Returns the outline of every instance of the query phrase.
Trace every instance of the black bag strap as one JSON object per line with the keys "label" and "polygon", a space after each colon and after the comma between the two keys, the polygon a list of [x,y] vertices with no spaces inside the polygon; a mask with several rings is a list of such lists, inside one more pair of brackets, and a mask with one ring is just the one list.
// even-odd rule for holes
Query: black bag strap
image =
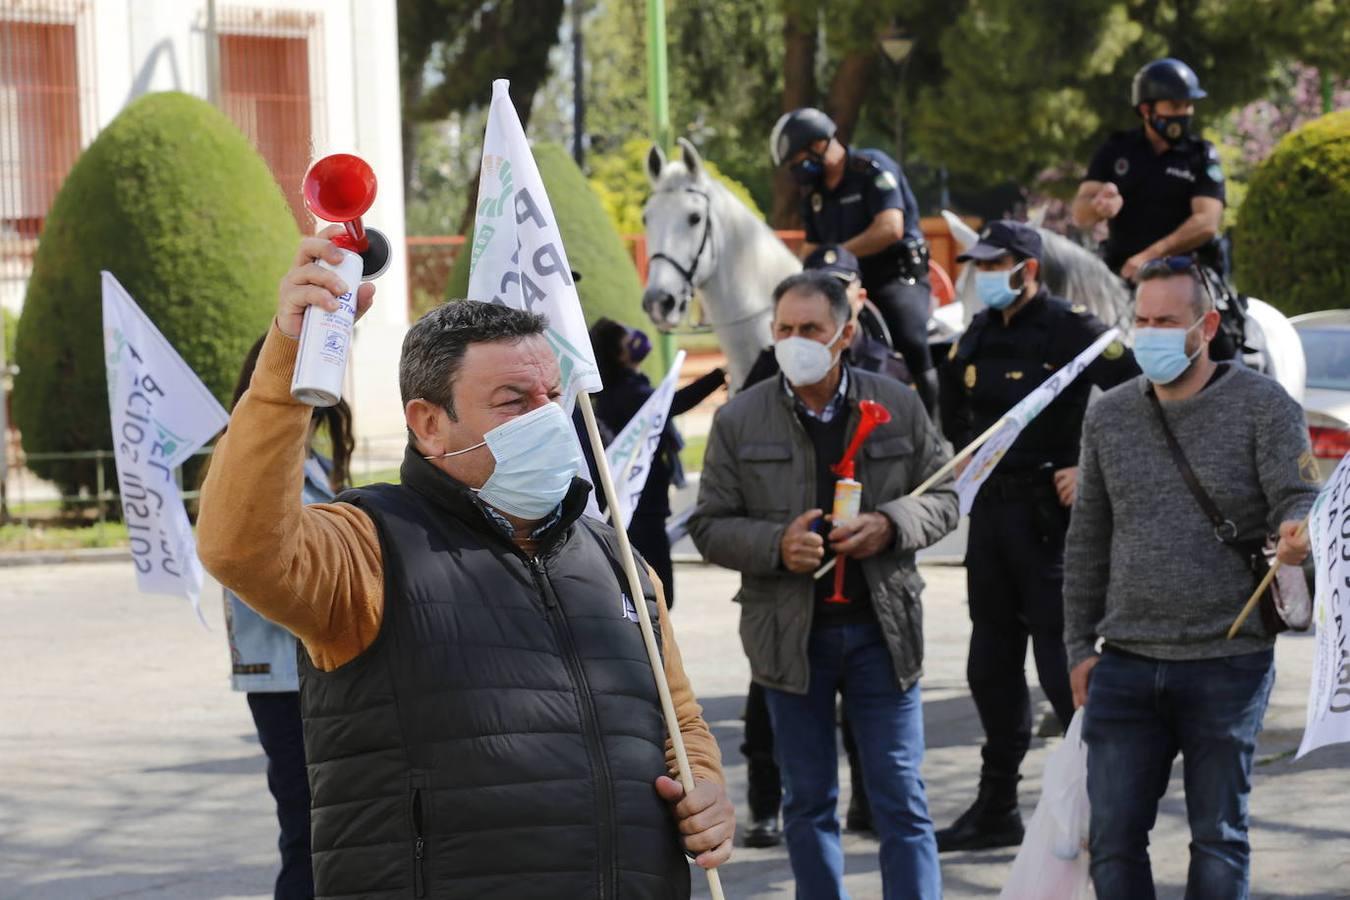
{"label": "black bag strap", "polygon": [[1160,425],[1166,442],[1174,462],[1189,490],[1213,526],[1215,538],[1221,543],[1237,546],[1237,527],[1233,521],[1224,516],[1212,499],[1202,486],[1186,458],[1182,449],[1168,423],[1154,388],[1150,385],[1146,392]]}

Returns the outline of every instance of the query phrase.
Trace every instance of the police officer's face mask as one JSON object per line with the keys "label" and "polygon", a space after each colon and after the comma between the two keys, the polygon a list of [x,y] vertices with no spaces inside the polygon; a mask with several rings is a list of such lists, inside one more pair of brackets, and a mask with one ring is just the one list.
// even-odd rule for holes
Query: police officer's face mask
{"label": "police officer's face mask", "polygon": [[824,174],[824,162],[823,157],[817,154],[809,153],[804,159],[792,164],[789,168],[793,177],[799,185],[806,187],[816,184]]}
{"label": "police officer's face mask", "polygon": [[1189,134],[1192,119],[1192,115],[1181,115],[1163,116],[1155,113],[1150,119],[1150,123],[1155,131],[1170,145],[1176,145],[1185,139]]}
{"label": "police officer's face mask", "polygon": [[1024,261],[1010,270],[975,271],[975,283],[977,295],[983,304],[991,309],[1002,310],[1012,305],[1022,293],[1022,286],[1013,287],[1014,276],[1026,265]]}

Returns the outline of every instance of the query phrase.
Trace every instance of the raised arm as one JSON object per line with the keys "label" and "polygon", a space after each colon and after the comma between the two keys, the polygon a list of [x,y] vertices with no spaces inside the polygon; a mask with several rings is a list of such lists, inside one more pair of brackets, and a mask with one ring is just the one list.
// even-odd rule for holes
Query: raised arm
{"label": "raised arm", "polygon": [[[336,251],[326,239],[312,238],[302,242],[296,265],[282,282],[277,318],[269,332],[248,390],[236,406],[227,430],[217,445],[202,493],[198,530],[198,552],[206,569],[260,614],[288,629],[303,641],[316,665],[328,671],[356,657],[377,635],[383,603],[380,551],[373,521],[348,504],[302,505],[303,469],[312,408],[292,399],[290,389],[304,307],[329,303],[342,288],[336,276],[312,262]],[[362,289],[358,310],[368,308],[372,289]]]}

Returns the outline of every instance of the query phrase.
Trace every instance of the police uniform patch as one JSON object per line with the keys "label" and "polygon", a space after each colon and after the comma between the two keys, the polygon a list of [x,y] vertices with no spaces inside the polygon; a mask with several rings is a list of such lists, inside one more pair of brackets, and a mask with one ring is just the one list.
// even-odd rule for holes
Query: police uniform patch
{"label": "police uniform patch", "polygon": [[1105,359],[1110,360],[1116,360],[1123,356],[1125,348],[1123,344],[1118,340],[1114,340],[1103,350],[1102,354]]}
{"label": "police uniform patch", "polygon": [[1125,157],[1118,157],[1114,164],[1114,171],[1117,176],[1124,176],[1129,171],[1129,160]]}
{"label": "police uniform patch", "polygon": [[813,193],[811,197],[811,205],[814,212],[819,213],[823,207],[823,198],[821,194],[817,193]]}
{"label": "police uniform patch", "polygon": [[874,180],[875,185],[879,190],[887,191],[895,189],[899,184],[893,174],[888,171],[883,170]]}
{"label": "police uniform patch", "polygon": [[1220,182],[1224,181],[1224,175],[1221,166],[1217,163],[1211,163],[1206,170],[1206,174],[1211,181]]}
{"label": "police uniform patch", "polygon": [[948,360],[954,360],[958,354],[959,344],[954,341],[951,346],[948,355]]}
{"label": "police uniform patch", "polygon": [[1082,304],[1074,304],[1071,308],[1072,313],[1080,315],[1086,314],[1088,310],[1086,306]]}
{"label": "police uniform patch", "polygon": [[838,258],[836,251],[832,250],[827,250],[823,257],[825,264],[833,264],[837,262]]}
{"label": "police uniform patch", "polygon": [[1005,373],[1005,378],[1012,380],[1020,380],[1024,377],[1024,373],[1021,371],[1010,371]]}
{"label": "police uniform patch", "polygon": [[972,363],[966,367],[964,378],[964,382],[967,389],[973,389],[977,381],[977,373],[976,368]]}
{"label": "police uniform patch", "polygon": [[1320,470],[1316,459],[1311,451],[1306,451],[1299,457],[1299,469],[1301,478],[1308,484],[1316,484],[1320,483]]}

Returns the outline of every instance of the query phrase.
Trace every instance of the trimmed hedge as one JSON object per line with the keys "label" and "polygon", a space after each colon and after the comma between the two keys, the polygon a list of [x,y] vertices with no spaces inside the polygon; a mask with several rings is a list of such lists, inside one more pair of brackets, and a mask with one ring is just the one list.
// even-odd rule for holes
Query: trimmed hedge
{"label": "trimmed hedge", "polygon": [[1264,299],[1287,315],[1346,306],[1350,290],[1350,198],[1350,110],[1323,115],[1281,139],[1269,157],[1257,166],[1238,217],[1234,250],[1236,283],[1244,293]]}
{"label": "trimmed hedge", "polygon": [[[100,269],[111,271],[207,386],[226,405],[248,347],[264,331],[275,308],[277,285],[288,267],[300,234],[291,213],[264,161],[229,120],[209,103],[180,92],[148,94],[127,106],[78,159],[53,202],[38,248],[17,334],[14,418],[28,453],[83,451],[112,448],[101,322]],[[30,468],[72,494],[96,484],[93,463],[34,462]]]}
{"label": "trimmed hedge", "polygon": [[[587,326],[604,316],[628,325],[654,331],[641,307],[642,288],[632,259],[590,184],[565,149],[556,143],[541,143],[533,146],[533,153],[561,232],[563,243],[571,268],[583,277],[577,286]],[[467,293],[470,254],[467,245],[458,255],[450,275],[448,290],[450,299],[465,298]]]}

